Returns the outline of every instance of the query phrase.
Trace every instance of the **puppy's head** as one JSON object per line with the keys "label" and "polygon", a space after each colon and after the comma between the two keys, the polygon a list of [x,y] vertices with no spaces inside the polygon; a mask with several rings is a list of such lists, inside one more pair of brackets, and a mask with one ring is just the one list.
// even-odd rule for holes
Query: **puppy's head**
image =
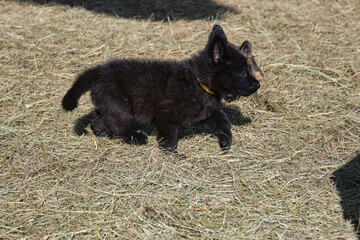
{"label": "puppy's head", "polygon": [[260,69],[257,65],[252,55],[252,46],[247,40],[239,47],[233,44],[227,42],[226,35],[220,26],[215,25],[209,37],[209,40],[204,52],[207,54],[207,64],[209,71],[213,73],[211,81],[209,84],[211,88],[215,90],[223,98],[233,99],[239,96],[248,96],[255,92],[259,89],[260,85],[259,81],[262,77],[262,73]]}

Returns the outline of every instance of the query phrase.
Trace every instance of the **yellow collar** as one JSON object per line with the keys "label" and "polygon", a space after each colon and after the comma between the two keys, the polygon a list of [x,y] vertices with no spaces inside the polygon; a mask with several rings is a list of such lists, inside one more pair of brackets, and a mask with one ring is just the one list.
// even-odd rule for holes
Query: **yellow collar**
{"label": "yellow collar", "polygon": [[201,82],[198,76],[196,75],[197,80],[203,89],[210,94],[214,95],[216,94],[207,87],[207,86],[202,83]]}

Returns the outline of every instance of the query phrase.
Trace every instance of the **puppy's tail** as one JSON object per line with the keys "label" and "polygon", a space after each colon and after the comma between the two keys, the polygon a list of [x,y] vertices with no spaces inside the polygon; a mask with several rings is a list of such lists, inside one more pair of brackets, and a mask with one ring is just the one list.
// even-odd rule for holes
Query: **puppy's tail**
{"label": "puppy's tail", "polygon": [[100,77],[100,67],[96,67],[88,70],[81,74],[74,83],[63,98],[62,101],[62,107],[67,111],[71,111],[77,107],[78,105],[78,101],[83,94],[91,89],[92,86],[97,82]]}

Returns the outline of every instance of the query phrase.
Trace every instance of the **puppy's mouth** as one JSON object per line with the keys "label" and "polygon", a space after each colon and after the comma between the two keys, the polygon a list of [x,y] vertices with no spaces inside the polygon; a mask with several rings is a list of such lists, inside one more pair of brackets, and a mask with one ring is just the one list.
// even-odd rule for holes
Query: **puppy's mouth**
{"label": "puppy's mouth", "polygon": [[242,96],[243,97],[247,97],[256,92],[256,90],[254,91],[245,91],[239,90],[241,91],[238,91],[234,93],[230,93],[226,94],[226,99],[230,100],[234,100]]}

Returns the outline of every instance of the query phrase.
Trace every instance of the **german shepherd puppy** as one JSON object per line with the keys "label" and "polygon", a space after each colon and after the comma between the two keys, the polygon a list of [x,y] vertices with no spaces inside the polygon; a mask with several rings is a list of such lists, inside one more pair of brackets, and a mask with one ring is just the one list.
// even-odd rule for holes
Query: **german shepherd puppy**
{"label": "german shepherd puppy", "polygon": [[134,124],[154,124],[157,130],[157,140],[161,149],[176,152],[177,144],[177,131],[179,127],[199,123],[204,124],[212,129],[218,137],[221,149],[230,149],[232,142],[231,123],[221,107],[221,100],[241,96],[248,96],[260,89],[260,82],[255,78],[263,75],[257,66],[251,54],[251,45],[247,40],[239,47],[228,42],[223,30],[220,26],[215,25],[210,35],[205,49],[187,60],[181,61],[166,61],[126,59],[114,60],[87,70],[79,76],[62,100],[62,105],[65,110],[70,111],[76,108],[81,95],[90,90],[92,102],[95,106],[95,116],[91,123],[91,128],[96,135],[120,138],[127,143],[138,144],[146,144],[148,136],[133,129]]}

